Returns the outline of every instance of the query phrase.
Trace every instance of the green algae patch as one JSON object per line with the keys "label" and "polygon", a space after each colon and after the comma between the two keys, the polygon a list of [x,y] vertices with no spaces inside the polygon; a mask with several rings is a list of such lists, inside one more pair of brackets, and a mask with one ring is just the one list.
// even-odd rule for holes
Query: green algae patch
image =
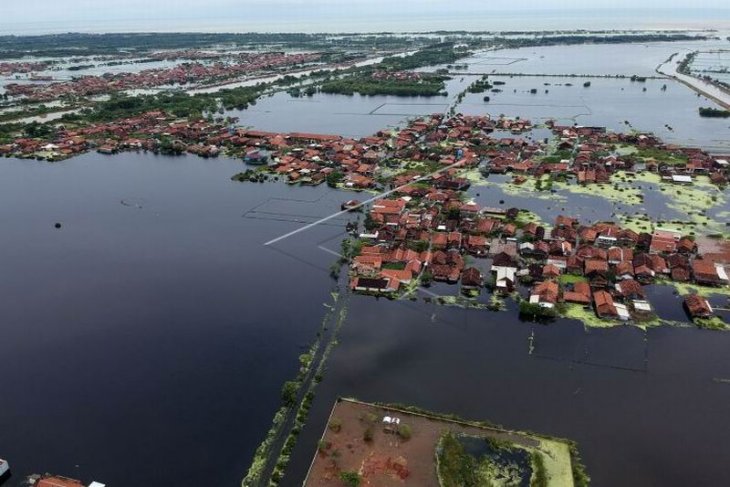
{"label": "green algae patch", "polygon": [[471,485],[507,487],[522,485],[529,480],[529,485],[547,487],[566,487],[574,485],[572,461],[570,445],[565,442],[531,435],[527,436],[529,442],[520,443],[501,438],[483,437],[455,433],[447,431],[441,437],[436,447],[436,463],[439,482],[441,486]]}
{"label": "green algae patch", "polygon": [[703,329],[723,331],[727,331],[730,330],[730,325],[727,324],[722,318],[717,316],[714,316],[710,318],[698,318],[693,321],[699,327]]}
{"label": "green algae patch", "polygon": [[506,195],[542,199],[554,201],[568,201],[564,196],[549,191],[536,189],[535,185],[538,180],[534,176],[524,175],[520,175],[527,179],[521,184],[516,184],[512,181],[508,181],[496,183],[490,181],[486,178],[476,169],[472,169],[461,175],[477,186],[496,187],[502,190]]}
{"label": "green algae patch", "polygon": [[491,183],[483,176],[479,170],[475,168],[473,168],[460,172],[460,176],[466,179],[474,186],[485,186],[496,185],[495,183]]}
{"label": "green algae patch", "polygon": [[631,216],[622,214],[617,216],[622,227],[640,233],[644,232],[651,233],[654,228],[654,224],[648,216],[641,215]]}
{"label": "green algae patch", "polygon": [[532,176],[522,175],[528,179],[521,184],[516,184],[512,181],[498,182],[494,182],[483,176],[478,169],[473,168],[460,172],[459,176],[466,179],[475,187],[489,187],[501,190],[505,195],[519,197],[528,197],[534,199],[542,199],[557,202],[566,202],[567,200],[565,196],[547,191],[539,191],[535,189],[535,182],[538,180]]}
{"label": "green algae patch", "polygon": [[464,296],[454,296],[450,295],[448,296],[440,296],[433,298],[433,302],[439,305],[448,306],[459,307],[467,309],[488,309],[488,305],[486,305]]}
{"label": "green algae patch", "polygon": [[706,182],[703,183],[702,178],[696,178],[693,185],[664,184],[660,189],[664,194],[670,198],[678,210],[681,211],[686,208],[697,210],[707,210],[714,206],[723,205],[726,201],[726,197],[723,192],[713,185]]}
{"label": "green algae patch", "polygon": [[562,313],[563,317],[580,321],[586,326],[598,328],[610,328],[621,325],[620,321],[604,320],[600,318],[594,313],[592,309],[586,310],[582,305],[566,303]]}
{"label": "green algae patch", "polygon": [[489,300],[489,304],[487,306],[489,310],[496,311],[505,311],[507,308],[506,303],[504,298],[496,293],[495,293],[490,296]]}
{"label": "green algae patch", "polygon": [[726,194],[710,182],[706,176],[695,176],[692,184],[684,185],[669,183],[662,183],[660,176],[654,173],[643,172],[636,175],[634,180],[656,185],[661,193],[670,200],[667,206],[686,215],[688,220],[703,226],[716,226],[717,219],[711,219],[707,214],[712,208],[726,205],[728,200]]}
{"label": "green algae patch", "polygon": [[[707,176],[695,176],[692,184],[684,185],[663,181],[659,174],[645,171],[629,176],[624,171],[619,171],[613,177],[633,184],[632,191],[638,191],[645,195],[649,192],[658,192],[667,200],[666,206],[682,216],[671,220],[658,217],[654,220],[646,214],[640,215],[619,214],[618,218],[625,227],[638,232],[650,232],[656,227],[678,231],[687,235],[697,235],[710,234],[727,235],[727,229],[724,214],[730,214],[724,209],[728,203],[728,197],[724,192],[711,183]],[[711,217],[712,210],[719,210],[715,215]]]}
{"label": "green algae patch", "polygon": [[600,183],[585,185],[556,181],[553,186],[558,190],[568,192],[572,194],[599,197],[612,202],[632,205],[636,206],[643,203],[643,193],[626,182],[618,181],[614,176],[611,183]]}
{"label": "green algae patch", "polygon": [[724,286],[715,287],[707,286],[703,286],[691,283],[683,283],[664,279],[655,283],[671,286],[681,295],[692,294],[697,294],[706,298],[715,295],[730,297],[730,286]]}

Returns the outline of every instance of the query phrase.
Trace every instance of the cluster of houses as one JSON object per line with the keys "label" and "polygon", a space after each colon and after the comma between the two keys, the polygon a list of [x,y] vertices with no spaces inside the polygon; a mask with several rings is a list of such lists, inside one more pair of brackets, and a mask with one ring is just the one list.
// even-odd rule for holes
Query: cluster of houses
{"label": "cluster of houses", "polygon": [[[521,132],[533,128],[529,120],[457,115],[448,118],[438,114],[411,120],[406,127],[358,139],[335,135],[266,132],[204,121],[180,121],[159,110],[127,119],[70,130],[59,129],[53,142],[22,138],[0,148],[0,155],[66,157],[94,148],[103,153],[131,150],[186,152],[210,158],[222,152],[239,155],[249,164],[260,165],[286,182],[300,184],[321,184],[357,190],[372,188],[392,190],[389,196],[373,203],[366,216],[361,251],[353,258],[351,286],[356,292],[397,293],[404,285],[433,280],[460,284],[465,290],[478,290],[487,282],[498,292],[511,293],[533,283],[526,300],[547,310],[566,302],[593,307],[600,317],[626,319],[652,313],[642,286],[662,279],[714,286],[727,285],[726,256],[699,257],[693,239],[664,229],[640,234],[612,223],[584,225],[572,218],[560,215],[552,228],[524,220],[519,209],[482,208],[463,199],[470,183],[463,170],[480,168],[484,171],[566,172],[575,174],[580,182],[599,181],[616,168],[628,168],[630,160],[605,150],[611,144],[630,144],[656,148],[667,147],[650,135],[612,134],[595,127],[551,127],[558,136],[558,149],[572,155],[565,160],[550,160],[546,153],[546,142],[529,141],[519,137],[493,137],[495,131]],[[727,176],[727,163],[696,149],[676,149],[687,155],[687,164],[679,170]],[[489,274],[467,264],[470,259],[490,258]],[[360,209],[355,200],[347,208]],[[702,314],[695,302],[691,308]]]}
{"label": "cluster of houses", "polygon": [[[535,222],[521,223],[518,209],[502,211],[462,202],[457,192],[441,190],[430,184],[426,195],[417,199],[397,191],[392,198],[374,201],[367,217],[368,230],[358,236],[363,244],[351,263],[350,288],[356,292],[394,294],[413,282],[426,283],[431,280],[461,284],[462,291],[478,290],[488,283],[494,292],[505,294],[521,293],[527,302],[546,310],[557,310],[563,302],[592,307],[600,318],[642,321],[654,316],[644,286],[667,280],[692,283],[703,286],[727,286],[729,281],[726,269],[730,264],[730,255],[699,256],[694,239],[669,230],[656,230],[652,233],[638,233],[611,223],[580,224],[576,219],[559,215],[551,229]],[[704,298],[693,295],[687,298],[687,308],[693,317],[712,316],[712,308]],[[486,259],[483,265],[468,265],[476,259]]]}
{"label": "cluster of houses", "polygon": [[[188,152],[207,157],[218,155],[225,147],[233,147],[237,156],[242,150],[244,160],[251,164],[265,165],[287,182],[301,184],[319,184],[326,181],[352,189],[404,186],[423,173],[423,169],[478,167],[485,173],[513,173],[517,182],[526,180],[525,176],[551,174],[574,177],[578,184],[607,182],[614,171],[633,170],[638,161],[630,155],[621,156],[610,149],[619,144],[665,150],[686,156],[686,164],[664,164],[660,161],[641,161],[642,169],[659,172],[665,182],[688,183],[697,174],[707,174],[715,184],[724,185],[727,181],[729,166],[727,158],[713,157],[699,149],[668,146],[652,135],[609,133],[599,127],[566,127],[548,123],[557,137],[557,151],[566,158],[549,155],[547,141],[537,141],[515,136],[501,136],[506,131],[518,135],[534,128],[530,120],[457,115],[447,118],[439,114],[413,120],[406,126],[398,130],[378,132],[372,136],[356,139],[333,135],[306,133],[281,133],[250,130],[204,121],[181,121],[159,111],[112,122],[95,124],[73,130],[59,129],[53,139],[18,138],[13,143],[0,145],[0,155],[56,160],[67,158],[93,148],[105,153],[131,149],[158,150],[162,139],[169,140],[175,153]],[[442,172],[433,184],[441,189],[462,190],[469,182],[452,172]],[[423,189],[413,185],[408,190],[417,194]],[[394,178],[382,177],[388,171],[396,173]],[[410,162],[403,171],[402,161]]]}
{"label": "cluster of houses", "polygon": [[[557,309],[565,303],[592,307],[600,318],[627,320],[649,319],[654,315],[643,286],[666,280],[709,286],[728,285],[726,266],[730,265],[730,255],[699,256],[694,238],[669,230],[656,229],[653,233],[638,233],[608,221],[585,226],[572,217],[558,216],[552,228],[522,220],[518,209],[481,208],[472,202],[464,202],[463,191],[469,187],[469,181],[460,177],[461,169],[512,157],[538,156],[543,149],[540,144],[516,139],[489,139],[495,123],[481,117],[457,117],[446,120],[432,118],[417,122],[399,133],[392,144],[395,159],[429,160],[443,169],[425,178],[416,171],[409,171],[407,165],[389,180],[392,194],[373,203],[367,215],[365,231],[358,236],[363,244],[351,263],[350,288],[356,292],[394,294],[414,283],[437,281],[460,283],[463,290],[478,290],[487,283],[498,293],[522,292],[527,302],[545,310]],[[542,170],[574,171],[576,164],[595,163],[594,147],[582,143],[582,138],[596,138],[595,145],[605,147],[607,134],[599,128],[554,127],[576,150],[577,156],[567,161],[541,163]],[[722,161],[690,148],[688,166],[727,173]],[[709,304],[702,296],[687,297],[687,309],[693,317],[708,317],[712,312]],[[484,273],[485,265],[469,265],[470,259],[487,259],[489,271]],[[640,142],[656,148],[661,142],[648,136]],[[634,142],[626,136],[616,135],[616,142]]]}
{"label": "cluster of houses", "polygon": [[[174,50],[154,52],[147,56],[150,59],[163,61],[161,60],[173,61],[181,59],[190,60],[199,60],[218,59],[229,54],[225,53],[213,51],[208,51],[193,49],[188,49],[186,50]],[[240,56],[247,56],[252,53],[240,53]]]}
{"label": "cluster of houses", "polygon": [[267,53],[243,53],[238,61],[231,63],[220,62],[205,64],[196,62],[180,64],[171,68],[150,69],[135,73],[126,72],[120,73],[107,73],[100,76],[82,76],[69,81],[46,84],[28,84],[12,83],[5,86],[6,94],[15,97],[22,96],[29,101],[34,102],[49,101],[68,96],[90,96],[120,91],[205,82],[219,81],[281,67],[298,65],[315,62],[322,57],[318,53],[302,53],[288,54],[280,52],[269,52]]}
{"label": "cluster of houses", "polygon": [[[24,158],[35,158],[49,160],[63,160],[88,151],[94,148],[103,153],[113,153],[123,149],[148,149],[153,150],[161,143],[157,137],[179,131],[180,126],[172,122],[173,118],[161,111],[153,111],[138,116],[107,123],[94,124],[81,128],[68,130],[62,127],[57,130],[52,140],[21,137],[8,144],[0,145],[0,155]],[[203,130],[209,127],[185,123],[185,130]]]}
{"label": "cluster of houses", "polygon": [[371,78],[375,80],[384,81],[420,81],[423,77],[422,73],[414,71],[391,71],[379,70],[372,73]]}
{"label": "cluster of houses", "polygon": [[[590,127],[562,126],[547,122],[557,139],[558,153],[570,155],[560,159],[544,158],[544,144],[509,138],[500,141],[500,151],[496,148],[489,152],[485,171],[500,174],[511,172],[520,183],[523,175],[541,176],[545,174],[572,175],[579,184],[607,183],[613,173],[620,170],[629,171],[640,169],[659,173],[664,181],[682,184],[691,184],[694,175],[707,175],[715,185],[726,185],[728,181],[727,172],[729,165],[727,158],[714,157],[699,149],[666,144],[651,134],[619,133],[607,132],[605,127]],[[657,149],[680,157],[687,162],[674,163],[635,157],[631,152],[620,156],[613,148],[622,145],[638,148]]]}
{"label": "cluster of houses", "polygon": [[50,65],[49,62],[40,62],[0,62],[0,76],[9,76],[15,74],[25,74],[47,70]]}
{"label": "cluster of houses", "polygon": [[335,142],[344,144],[344,150],[349,148],[342,137],[318,134],[298,133],[284,134],[264,132],[233,127],[229,124],[200,120],[191,122],[179,120],[164,111],[152,111],[133,117],[71,129],[60,127],[51,139],[19,137],[10,143],[0,145],[0,156],[42,159],[52,161],[63,160],[95,149],[102,154],[113,154],[124,151],[148,150],[157,152],[165,150],[172,153],[188,153],[206,157],[216,157],[228,148],[237,155],[241,154],[244,161],[253,164],[266,164],[272,161],[270,147],[288,151],[289,155],[281,157],[280,165],[290,165],[291,171],[286,171],[290,181],[298,180],[294,170],[298,168],[302,175],[307,175],[307,164],[323,163],[326,156],[321,144],[326,144],[329,150]]}

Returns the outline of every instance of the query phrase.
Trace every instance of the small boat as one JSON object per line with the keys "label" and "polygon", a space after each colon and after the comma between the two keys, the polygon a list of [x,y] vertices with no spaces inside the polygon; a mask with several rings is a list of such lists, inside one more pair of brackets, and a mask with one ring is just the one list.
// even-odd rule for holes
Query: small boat
{"label": "small boat", "polygon": [[360,201],[356,200],[352,199],[354,200],[349,200],[341,204],[341,210],[346,211],[344,210],[351,211],[357,211],[361,208],[362,204]]}
{"label": "small boat", "polygon": [[0,459],[0,481],[9,473],[10,469],[8,462],[6,460]]}

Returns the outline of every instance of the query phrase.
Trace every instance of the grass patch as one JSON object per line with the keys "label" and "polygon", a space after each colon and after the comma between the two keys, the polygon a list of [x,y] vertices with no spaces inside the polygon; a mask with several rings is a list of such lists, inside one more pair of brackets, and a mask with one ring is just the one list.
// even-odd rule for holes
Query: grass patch
{"label": "grass patch", "polygon": [[588,282],[587,278],[583,276],[568,274],[564,274],[559,276],[559,283],[564,286],[582,282]]}
{"label": "grass patch", "polygon": [[665,149],[650,147],[643,147],[641,148],[636,148],[635,154],[636,156],[645,160],[654,160],[658,162],[672,165],[685,164],[688,162],[688,156],[678,152],[672,152]]}

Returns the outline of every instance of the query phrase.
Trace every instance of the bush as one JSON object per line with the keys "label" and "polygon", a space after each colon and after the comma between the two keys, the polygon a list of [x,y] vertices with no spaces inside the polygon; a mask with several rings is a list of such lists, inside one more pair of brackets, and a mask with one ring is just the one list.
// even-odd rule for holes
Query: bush
{"label": "bush", "polygon": [[378,416],[373,413],[364,413],[360,416],[360,420],[366,424],[370,425],[374,425],[377,421],[378,420]]}
{"label": "bush", "polygon": [[344,177],[343,173],[339,171],[334,171],[326,175],[326,182],[328,186],[332,188],[336,188],[338,183],[340,183]]}
{"label": "bush", "polygon": [[342,427],[342,423],[340,419],[336,418],[333,418],[330,422],[328,428],[332,431],[336,433],[340,432]]}
{"label": "bush", "polygon": [[346,472],[341,472],[339,476],[341,481],[343,482],[345,486],[350,487],[358,487],[361,483],[361,479],[360,475],[356,472],[344,471]]}
{"label": "bush", "polygon": [[701,117],[722,118],[726,118],[730,117],[730,110],[717,109],[710,107],[699,107],[699,114]]}
{"label": "bush", "polygon": [[412,434],[412,429],[409,425],[405,424],[401,424],[398,428],[398,435],[404,440],[408,440],[411,438]]}
{"label": "bush", "polygon": [[555,308],[549,308],[541,306],[538,304],[533,304],[525,300],[522,300],[519,305],[519,312],[521,317],[532,319],[540,319],[553,318],[557,317],[557,312]]}
{"label": "bush", "polygon": [[363,440],[367,442],[371,442],[373,440],[374,436],[374,431],[372,426],[368,426],[364,431],[363,434]]}
{"label": "bush", "polygon": [[331,446],[331,443],[323,440],[318,441],[318,449],[321,453],[325,453]]}

